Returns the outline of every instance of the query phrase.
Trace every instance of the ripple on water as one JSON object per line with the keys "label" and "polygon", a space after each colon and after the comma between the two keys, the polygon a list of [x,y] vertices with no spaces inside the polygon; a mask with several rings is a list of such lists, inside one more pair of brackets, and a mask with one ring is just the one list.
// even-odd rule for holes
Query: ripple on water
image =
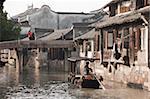
{"label": "ripple on water", "polygon": [[73,88],[72,87],[70,83],[65,82],[51,81],[53,82],[49,82],[43,85],[37,84],[35,84],[30,87],[28,87],[24,85],[19,85],[15,87],[8,87],[9,91],[7,93],[7,98],[10,99],[150,99],[150,95],[148,95],[148,92],[144,92],[143,90],[138,90],[127,88],[110,89],[106,89],[105,91],[99,89],[95,89]]}
{"label": "ripple on water", "polygon": [[69,83],[59,82],[50,82],[46,84],[45,83],[44,87],[42,87],[38,84],[36,84],[30,88],[26,87],[26,86],[22,85],[16,86],[18,87],[9,88],[9,92],[7,92],[7,98],[10,99],[76,99],[76,97],[70,95],[68,91]]}

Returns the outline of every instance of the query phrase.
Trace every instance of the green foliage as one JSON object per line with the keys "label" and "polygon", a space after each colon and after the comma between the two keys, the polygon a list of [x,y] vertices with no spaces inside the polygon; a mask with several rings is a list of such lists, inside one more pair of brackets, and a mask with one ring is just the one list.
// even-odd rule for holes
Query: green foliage
{"label": "green foliage", "polygon": [[[7,17],[7,13],[2,11],[2,9],[0,9],[1,10],[0,13],[0,41],[6,41],[15,40],[19,38],[20,33],[21,29],[20,28],[18,24],[17,26],[17,23],[12,20],[8,20]],[[2,8],[1,6],[0,8]]]}

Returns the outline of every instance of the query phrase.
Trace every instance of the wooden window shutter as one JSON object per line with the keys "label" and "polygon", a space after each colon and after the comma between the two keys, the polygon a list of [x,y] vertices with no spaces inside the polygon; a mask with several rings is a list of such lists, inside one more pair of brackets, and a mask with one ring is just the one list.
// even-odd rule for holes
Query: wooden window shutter
{"label": "wooden window shutter", "polygon": [[100,37],[99,39],[100,35],[99,37],[98,33],[95,34],[94,43],[94,51],[99,51],[99,45],[100,47],[99,42]]}
{"label": "wooden window shutter", "polygon": [[94,51],[97,51],[97,35],[95,33],[94,40]]}

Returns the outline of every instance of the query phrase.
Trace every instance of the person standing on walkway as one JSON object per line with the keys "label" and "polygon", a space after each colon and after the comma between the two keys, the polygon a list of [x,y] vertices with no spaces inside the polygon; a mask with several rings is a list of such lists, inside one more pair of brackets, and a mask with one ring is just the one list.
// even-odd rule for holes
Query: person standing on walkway
{"label": "person standing on walkway", "polygon": [[29,31],[27,35],[28,35],[29,40],[35,40],[35,37],[33,32]]}

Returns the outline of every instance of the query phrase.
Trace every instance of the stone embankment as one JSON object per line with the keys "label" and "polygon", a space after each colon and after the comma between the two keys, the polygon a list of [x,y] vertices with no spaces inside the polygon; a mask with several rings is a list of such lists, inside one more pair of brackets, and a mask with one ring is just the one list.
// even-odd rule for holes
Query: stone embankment
{"label": "stone embankment", "polygon": [[[101,75],[105,78],[103,79],[110,80],[117,82],[124,83],[128,85],[130,86],[128,87],[140,88],[145,89],[149,91],[150,91],[150,69],[146,66],[134,66],[130,67],[123,65],[121,65],[117,66],[117,70],[116,67],[115,69],[113,65],[108,66],[108,68],[107,68],[102,65],[95,65],[95,72],[99,75]],[[110,73],[110,69],[111,67],[111,71]]]}

